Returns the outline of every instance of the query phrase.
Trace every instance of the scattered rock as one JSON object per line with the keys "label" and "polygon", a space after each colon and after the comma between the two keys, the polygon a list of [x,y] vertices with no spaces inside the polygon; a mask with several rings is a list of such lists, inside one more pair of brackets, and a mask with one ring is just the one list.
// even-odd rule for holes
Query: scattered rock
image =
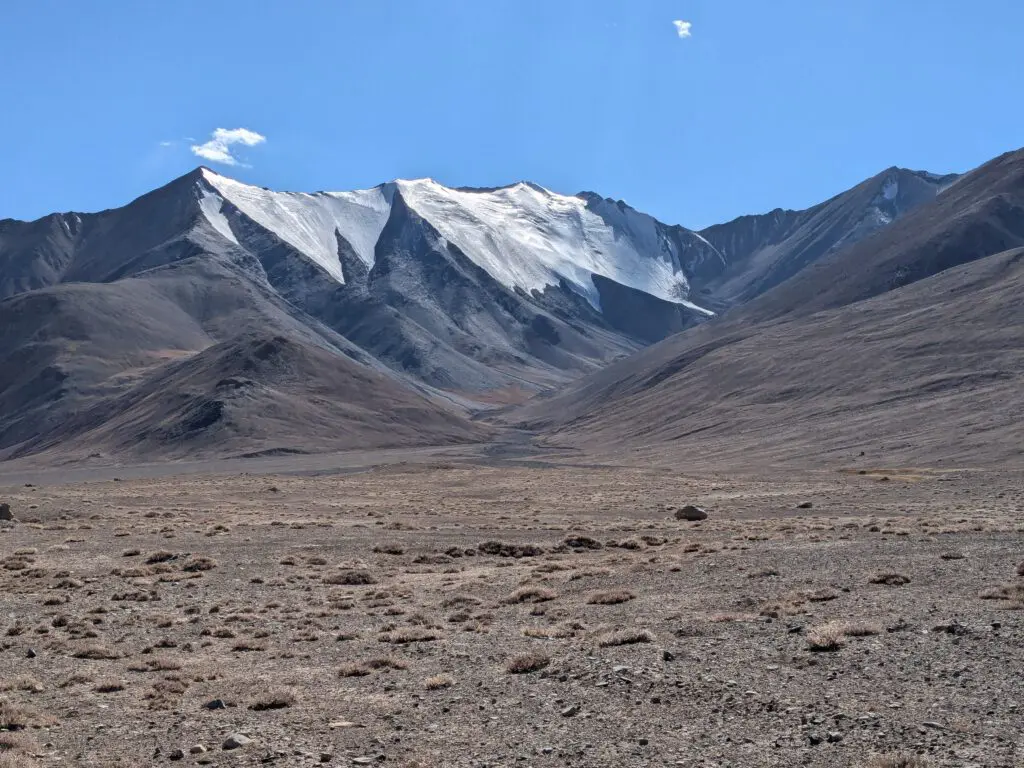
{"label": "scattered rock", "polygon": [[2,503],[0,506],[0,521],[14,521],[15,519],[11,510],[10,505],[6,503]]}
{"label": "scattered rock", "polygon": [[223,700],[218,698],[210,701],[203,705],[205,709],[210,710],[216,710],[225,709],[227,705]]}
{"label": "scattered rock", "polygon": [[703,509],[694,505],[687,505],[675,511],[675,517],[677,520],[696,521],[701,521],[708,518],[708,513]]}
{"label": "scattered rock", "polygon": [[250,744],[252,740],[242,734],[235,733],[230,735],[223,743],[222,748],[225,750],[232,750],[240,748]]}
{"label": "scattered rock", "polygon": [[676,657],[672,651],[665,649],[662,653],[662,657],[664,661],[669,662],[674,661]]}
{"label": "scattered rock", "polygon": [[561,710],[560,714],[564,717],[572,717],[576,715],[580,712],[580,705],[575,704]]}
{"label": "scattered rock", "polygon": [[209,750],[202,744],[198,744],[191,747],[189,751],[192,755],[205,753]]}
{"label": "scattered rock", "polygon": [[827,735],[827,741],[830,743],[836,743],[840,742],[843,738],[843,734],[838,731],[830,731]]}
{"label": "scattered rock", "polygon": [[185,752],[181,749],[175,749],[168,754],[168,759],[172,761],[179,761],[185,758]]}
{"label": "scattered rock", "polygon": [[809,509],[813,507],[813,502],[808,501],[797,504],[797,509]]}
{"label": "scattered rock", "polygon": [[35,650],[31,648],[28,648],[26,652],[26,658],[31,659],[36,658],[37,654]]}

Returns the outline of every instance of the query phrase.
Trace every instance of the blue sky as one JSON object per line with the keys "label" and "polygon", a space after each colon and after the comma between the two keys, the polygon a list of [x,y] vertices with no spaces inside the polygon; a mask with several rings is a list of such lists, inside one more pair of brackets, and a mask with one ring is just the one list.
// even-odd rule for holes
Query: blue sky
{"label": "blue sky", "polygon": [[[189,148],[209,141],[215,129],[245,129],[266,138],[261,144],[221,144],[245,165],[206,164],[242,180],[280,189],[318,190],[366,187],[397,177],[431,176],[448,185],[492,186],[527,179],[564,193],[591,190],[625,201],[666,221],[697,227],[774,207],[807,207],[893,164],[942,172],[965,170],[1024,143],[1024,70],[1019,57],[1024,5],[1017,0],[859,0],[850,3],[825,0],[429,0],[177,1],[166,3],[113,0],[83,5],[54,0],[6,4],[0,40],[4,119],[0,120],[0,217],[34,218],[54,210],[94,210],[116,206],[203,163]],[[676,20],[689,22],[689,37],[679,37]]]}

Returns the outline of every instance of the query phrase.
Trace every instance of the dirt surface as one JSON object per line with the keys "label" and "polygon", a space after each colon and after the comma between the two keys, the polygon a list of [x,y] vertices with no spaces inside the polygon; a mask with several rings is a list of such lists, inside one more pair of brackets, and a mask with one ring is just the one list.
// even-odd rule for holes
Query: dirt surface
{"label": "dirt surface", "polygon": [[[435,461],[346,474],[294,475],[229,474],[48,485],[7,476],[0,495],[18,522],[0,522],[0,730],[0,765],[146,766],[150,765],[615,766],[1018,766],[1023,765],[1024,647],[1024,474],[888,468],[739,476],[624,467],[480,466]],[[709,512],[702,523],[675,519],[675,508],[694,503]]]}

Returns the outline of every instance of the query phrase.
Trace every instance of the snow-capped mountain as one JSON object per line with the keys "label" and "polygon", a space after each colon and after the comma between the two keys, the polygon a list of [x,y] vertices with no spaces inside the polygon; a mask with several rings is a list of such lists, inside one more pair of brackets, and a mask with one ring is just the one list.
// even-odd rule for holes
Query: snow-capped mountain
{"label": "snow-capped mountain", "polygon": [[505,288],[530,293],[564,285],[585,298],[597,312],[601,310],[601,299],[594,275],[669,302],[678,303],[705,317],[715,314],[688,301],[689,285],[679,245],[665,227],[648,215],[599,199],[560,195],[533,184],[523,182],[498,189],[450,189],[430,179],[400,180],[366,190],[310,194],[275,192],[237,182],[204,168],[201,172],[202,209],[213,226],[230,241],[238,243],[222,211],[225,202],[302,253],[340,283],[346,282],[338,252],[338,239],[345,241],[368,269],[375,267],[375,247],[389,218],[396,194],[401,196],[409,210],[431,224],[439,234]]}
{"label": "snow-capped mountain", "polygon": [[[860,239],[933,197],[949,180],[894,169],[806,212],[776,211],[697,232],[661,222],[620,202],[589,193],[565,196],[526,182],[499,188],[449,188],[429,179],[391,181],[368,190],[308,193],[274,192],[200,168],[124,206],[94,214],[56,213],[32,222],[0,221],[0,457],[62,444],[89,445],[90,436],[124,451],[160,452],[163,444],[215,452],[250,441],[270,450],[300,446],[302,434],[318,434],[318,448],[471,437],[481,428],[464,421],[467,410],[509,404],[595,370],[642,347],[712,318],[715,312],[763,291],[841,246]],[[346,407],[293,407],[298,398],[329,398],[329,392],[343,393]],[[269,422],[292,425],[286,442]],[[399,407],[418,425],[412,429],[392,410]],[[327,424],[307,424],[318,413],[331,413]]]}

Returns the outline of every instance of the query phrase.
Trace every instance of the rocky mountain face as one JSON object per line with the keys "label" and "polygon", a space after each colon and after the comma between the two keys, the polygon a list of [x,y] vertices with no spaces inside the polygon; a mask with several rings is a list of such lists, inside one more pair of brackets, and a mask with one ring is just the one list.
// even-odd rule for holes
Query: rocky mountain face
{"label": "rocky mountain face", "polygon": [[[186,423],[202,427],[190,438],[201,452],[242,450],[241,434],[268,451],[284,433],[288,450],[300,448],[302,429],[279,427],[290,419],[321,436],[314,450],[363,445],[473,439],[487,430],[465,418],[482,407],[514,404],[537,392],[550,391],[660,340],[714,319],[718,312],[748,301],[934,199],[954,178],[892,169],[810,210],[747,217],[699,232],[657,221],[623,203],[587,193],[567,197],[526,182],[500,188],[450,189],[428,179],[394,182],[351,192],[284,193],[249,185],[201,168],[120,208],[93,214],[52,214],[34,222],[0,221],[0,442],[0,457],[57,449],[63,444],[87,445],[91,436],[113,453],[156,455],[172,453]],[[338,357],[338,365],[309,366],[310,381],[278,376],[271,384],[274,402],[340,393],[388,424],[387,407],[408,395],[420,410],[419,429],[376,433],[351,411],[329,409],[331,430],[311,429],[317,408],[294,408],[272,428],[222,428],[256,419],[261,400],[244,387],[228,396],[219,382],[241,376],[242,353],[209,358],[244,338],[254,345],[272,342],[296,361]],[[114,403],[127,414],[116,430],[100,429]],[[220,380],[179,367],[194,359],[202,371],[217,370]],[[188,420],[198,402],[211,419]],[[366,388],[346,386],[352,379],[380,382]]]}
{"label": "rocky mountain face", "polygon": [[750,300],[780,284],[823,257],[866,238],[931,200],[958,179],[956,175],[941,176],[897,168],[891,168],[835,197],[814,207],[800,211],[778,209],[762,215],[744,216],[727,223],[710,227],[699,233],[707,245],[695,301],[710,297],[713,306],[734,306]]}
{"label": "rocky mountain face", "polygon": [[537,398],[504,417],[511,422],[543,433],[548,443],[616,452],[635,451],[665,460],[742,462],[754,455],[779,460],[850,462],[863,451],[884,467],[916,462],[1019,462],[1024,441],[1021,416],[1024,411],[1024,313],[1019,299],[1024,281],[1024,150],[1004,155],[963,176],[936,197],[869,236],[830,251],[786,281],[714,321],[672,337],[570,384],[548,397]]}

